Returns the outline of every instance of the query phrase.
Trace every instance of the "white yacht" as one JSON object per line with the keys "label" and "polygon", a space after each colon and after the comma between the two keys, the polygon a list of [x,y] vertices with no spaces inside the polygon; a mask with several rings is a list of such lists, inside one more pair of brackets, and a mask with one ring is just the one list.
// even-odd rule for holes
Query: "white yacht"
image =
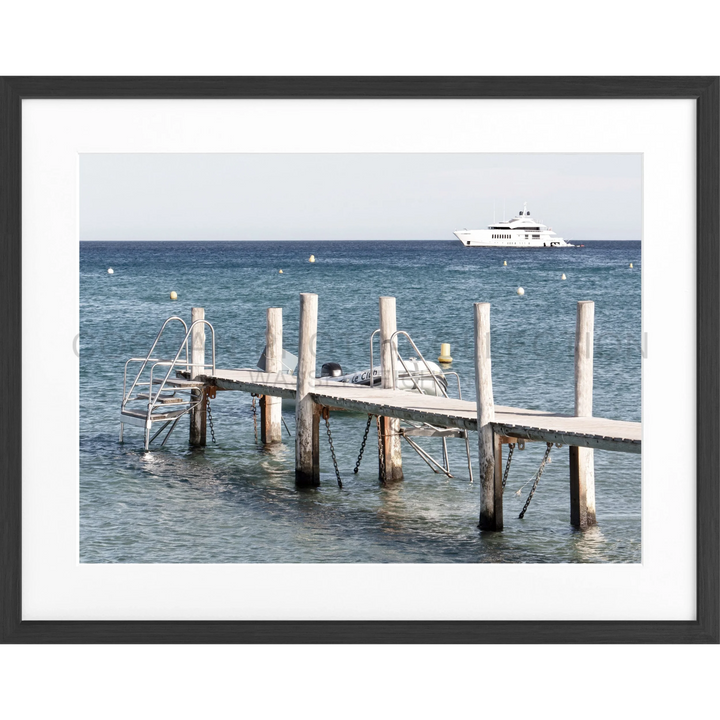
{"label": "white yacht", "polygon": [[532,219],[527,208],[527,203],[523,203],[525,208],[509,221],[503,221],[489,225],[488,229],[476,230],[458,230],[453,233],[465,246],[472,247],[578,247],[575,245],[565,242],[563,238],[559,237],[547,226]]}

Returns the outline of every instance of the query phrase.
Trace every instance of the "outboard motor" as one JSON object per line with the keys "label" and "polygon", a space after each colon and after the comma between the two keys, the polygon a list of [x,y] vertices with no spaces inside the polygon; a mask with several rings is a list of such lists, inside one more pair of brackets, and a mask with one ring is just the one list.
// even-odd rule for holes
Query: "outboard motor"
{"label": "outboard motor", "polygon": [[323,364],[321,368],[321,377],[326,377],[333,378],[342,376],[342,369],[339,363],[333,362],[329,362]]}

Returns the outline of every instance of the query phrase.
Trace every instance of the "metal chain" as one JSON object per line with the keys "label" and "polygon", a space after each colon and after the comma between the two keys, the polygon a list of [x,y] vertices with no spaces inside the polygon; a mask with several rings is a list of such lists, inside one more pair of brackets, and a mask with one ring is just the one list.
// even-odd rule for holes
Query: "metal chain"
{"label": "metal chain", "polygon": [[254,393],[252,393],[252,410],[254,427],[254,431],[255,443],[259,442],[258,441],[257,420],[257,414],[256,401],[257,395]]}
{"label": "metal chain", "polygon": [[382,433],[381,417],[377,415],[378,439],[379,464],[380,466],[380,481],[384,486],[386,483],[386,475],[385,458],[384,445]]}
{"label": "metal chain", "polygon": [[210,399],[209,397],[206,397],[207,416],[208,418],[211,434],[212,442],[216,445],[216,438],[214,430],[214,426],[212,413]]}
{"label": "metal chain", "polygon": [[515,443],[508,443],[509,450],[506,465],[502,482],[502,486],[503,490],[505,489],[509,473],[510,466],[513,454],[515,447]]}
{"label": "metal chain", "polygon": [[329,419],[330,414],[329,410],[326,406],[321,413],[325,421],[328,440],[331,452],[332,459],[337,479],[338,487],[342,488],[343,486],[339,470],[334,447],[331,431]]}
{"label": "metal chain", "polygon": [[535,477],[533,485],[518,519],[523,519],[537,487],[543,472],[553,446],[553,443],[548,442],[545,453]]}
{"label": "metal chain", "polygon": [[373,415],[369,415],[359,453],[355,467],[353,471],[356,475],[358,473],[365,449],[367,440],[372,422]]}

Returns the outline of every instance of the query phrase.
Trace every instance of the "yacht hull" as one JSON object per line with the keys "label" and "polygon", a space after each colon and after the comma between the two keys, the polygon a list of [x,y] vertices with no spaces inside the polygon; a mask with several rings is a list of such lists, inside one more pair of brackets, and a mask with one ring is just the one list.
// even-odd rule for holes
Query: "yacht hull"
{"label": "yacht hull", "polygon": [[460,240],[465,247],[501,247],[506,248],[510,247],[525,248],[572,248],[578,246],[565,242],[562,238],[554,237],[536,238],[512,237],[512,232],[508,233],[511,237],[506,239],[496,239],[491,237],[492,233],[488,233],[488,231],[482,230],[480,231],[458,231],[453,234]]}

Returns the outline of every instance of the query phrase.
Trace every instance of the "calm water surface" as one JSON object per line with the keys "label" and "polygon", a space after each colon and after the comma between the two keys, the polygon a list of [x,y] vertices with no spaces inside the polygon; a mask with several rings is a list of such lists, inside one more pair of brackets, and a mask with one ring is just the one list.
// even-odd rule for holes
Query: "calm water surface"
{"label": "calm water surface", "polygon": [[[530,485],[515,495],[537,469],[545,445],[534,443],[514,456],[505,498],[505,531],[482,535],[477,528],[479,485],[469,483],[463,440],[448,440],[453,480],[434,473],[407,445],[403,445],[405,482],[383,488],[377,483],[377,455],[371,442],[358,476],[352,473],[365,426],[365,415],[333,414],[332,426],[344,487],[337,488],[324,429],[321,441],[321,488],[301,491],[294,487],[294,445],[289,436],[281,446],[265,449],[255,443],[250,396],[240,393],[220,393],[212,403],[217,445],[190,450],[187,443],[187,421],[182,422],[164,448],[142,453],[142,429],[126,427],[126,443],[118,443],[123,364],[129,356],[145,355],[162,322],[173,313],[189,319],[191,306],[201,306],[216,329],[217,363],[221,368],[254,367],[264,347],[265,311],[270,305],[284,308],[284,347],[296,353],[300,291],[319,294],[318,363],[337,361],[347,372],[368,367],[368,338],[378,324],[378,296],[395,295],[399,328],[408,331],[427,358],[436,360],[442,342],[452,343],[453,369],[460,374],[464,399],[474,399],[473,352],[473,302],[492,302],[493,379],[495,403],[572,413],[573,409],[573,348],[576,300],[596,302],[594,414],[639,422],[641,402],[641,250],[639,242],[593,242],[578,250],[466,249],[456,242],[342,242],[81,243],[80,464],[80,560],[88,563],[469,562],[641,562],[641,456],[599,451],[595,453],[598,527],[581,534],[569,525],[568,449],[554,450],[526,517],[517,519]],[[441,441],[423,438],[421,445],[440,458]],[[164,355],[175,354],[181,335],[169,336]],[[294,429],[293,411],[283,413],[291,433]]]}

